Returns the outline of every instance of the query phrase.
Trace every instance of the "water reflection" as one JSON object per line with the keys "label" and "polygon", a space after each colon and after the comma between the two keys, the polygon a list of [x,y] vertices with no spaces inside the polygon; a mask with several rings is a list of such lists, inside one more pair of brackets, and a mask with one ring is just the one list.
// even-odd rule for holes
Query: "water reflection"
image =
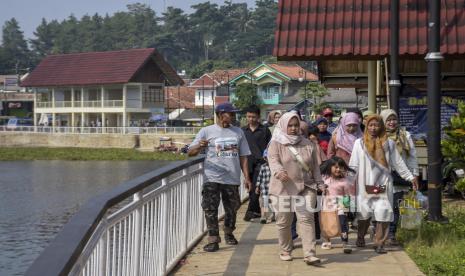
{"label": "water reflection", "polygon": [[124,181],[158,168],[168,163],[168,161],[19,161],[15,162],[0,162],[0,275],[22,275],[33,261],[48,244],[67,221],[87,200],[94,196],[109,190]]}

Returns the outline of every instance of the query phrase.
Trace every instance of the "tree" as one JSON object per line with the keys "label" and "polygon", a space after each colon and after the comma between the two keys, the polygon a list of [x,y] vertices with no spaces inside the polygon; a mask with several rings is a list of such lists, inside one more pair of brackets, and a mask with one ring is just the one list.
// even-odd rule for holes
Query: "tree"
{"label": "tree", "polygon": [[46,56],[52,53],[53,47],[55,42],[56,34],[58,30],[58,22],[55,20],[48,23],[44,17],[39,25],[34,32],[35,39],[29,39],[30,43],[35,60],[40,60]]}
{"label": "tree", "polygon": [[306,92],[305,89],[301,89],[300,94],[303,99],[310,99],[313,103],[313,107],[312,105],[313,112],[319,114],[324,108],[328,106],[328,104],[324,101],[324,97],[329,95],[329,93],[326,87],[321,84],[317,82],[308,82],[306,86]]}
{"label": "tree", "polygon": [[234,93],[233,102],[234,106],[240,109],[243,109],[253,104],[259,104],[259,98],[257,94],[257,90],[256,86],[250,83],[244,83],[237,86],[235,91]]}
{"label": "tree", "polygon": [[1,65],[0,64],[3,73],[18,73],[17,69],[22,69],[26,68],[30,66],[30,52],[26,41],[24,38],[23,33],[20,29],[18,21],[14,17],[10,20],[5,22],[2,31],[2,55],[7,58],[7,61]]}
{"label": "tree", "polygon": [[[455,116],[451,117],[450,124],[445,130],[446,135],[442,142],[442,151],[443,155],[448,161],[448,165],[451,168],[465,168],[465,147],[463,146],[465,143],[465,103],[461,102],[458,106],[458,112]],[[463,178],[456,183],[456,188],[463,193],[465,190],[465,179]]]}

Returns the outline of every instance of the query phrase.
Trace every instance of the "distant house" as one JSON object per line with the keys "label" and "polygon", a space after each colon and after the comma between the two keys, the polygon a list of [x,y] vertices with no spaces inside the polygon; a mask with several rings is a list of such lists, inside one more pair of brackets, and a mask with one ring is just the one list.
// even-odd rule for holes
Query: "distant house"
{"label": "distant house", "polygon": [[154,48],[101,52],[80,53],[48,56],[37,66],[20,85],[32,88],[35,97],[34,116],[35,124],[44,113],[53,118],[51,122],[52,126],[90,126],[95,125],[123,127],[137,124],[142,121],[148,119],[153,113],[164,113],[165,100],[164,89],[165,85],[182,85],[183,81],[174,70]]}
{"label": "distant house", "polygon": [[195,106],[201,108],[205,106],[210,108],[214,105],[220,103],[228,101],[231,91],[231,87],[228,85],[229,81],[235,78],[241,74],[247,71],[247,69],[227,69],[225,70],[216,70],[212,72],[206,73],[196,80],[192,82],[189,86],[195,89]]}
{"label": "distant house", "polygon": [[166,113],[170,113],[172,111],[176,109],[195,109],[195,97],[196,89],[191,87],[185,86],[173,86],[165,88],[165,107]]}
{"label": "distant house", "polygon": [[257,86],[257,93],[260,100],[266,107],[267,110],[275,109],[286,110],[290,108],[303,99],[302,95],[300,93],[308,82],[318,81],[318,77],[314,74],[298,65],[294,64],[271,64],[263,63],[258,66],[250,70],[239,75],[230,81],[230,86],[236,86],[245,83],[251,83]]}

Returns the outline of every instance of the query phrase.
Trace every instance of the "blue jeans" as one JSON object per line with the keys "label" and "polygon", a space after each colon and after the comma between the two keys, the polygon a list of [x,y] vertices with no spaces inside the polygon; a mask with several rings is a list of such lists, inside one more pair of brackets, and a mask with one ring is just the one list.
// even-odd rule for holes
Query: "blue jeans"
{"label": "blue jeans", "polygon": [[399,202],[402,198],[403,200],[404,193],[405,192],[402,191],[394,193],[393,198],[393,205],[394,221],[390,223],[389,228],[389,236],[390,238],[394,238],[396,234],[397,230],[397,226],[399,221],[400,215],[399,206]]}

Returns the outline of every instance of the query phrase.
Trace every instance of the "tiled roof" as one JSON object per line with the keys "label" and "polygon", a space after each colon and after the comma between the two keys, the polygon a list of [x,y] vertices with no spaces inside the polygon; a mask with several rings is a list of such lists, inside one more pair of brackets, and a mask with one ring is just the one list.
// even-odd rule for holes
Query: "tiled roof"
{"label": "tiled roof", "polygon": [[[323,57],[380,56],[386,56],[389,52],[389,35],[390,1],[376,0],[323,0],[280,0],[275,39],[274,55],[281,60],[291,60]],[[426,0],[400,0],[400,12],[399,55],[425,55],[427,51],[427,31],[428,6]],[[441,0],[441,53],[448,55],[465,54],[465,0]]]}
{"label": "tiled roof", "polygon": [[195,87],[202,87],[202,86],[206,87],[213,86],[213,81],[215,86],[220,86],[222,81],[227,84],[229,78],[229,80],[231,80],[248,70],[247,68],[239,68],[235,69],[217,70],[216,70],[212,72],[208,73],[205,74],[198,79],[193,82],[192,82],[190,86]]}
{"label": "tiled roof", "polygon": [[166,87],[165,93],[165,107],[171,109],[177,108],[179,107],[187,109],[195,108],[195,89],[190,87],[184,86],[174,86],[170,87]]}
{"label": "tiled roof", "polygon": [[[287,76],[293,80],[297,80],[301,77],[303,78],[305,74],[307,82],[308,81],[315,81],[319,79],[316,75],[309,71],[304,69],[300,66],[295,64],[293,65],[279,64],[266,64],[271,67],[277,71]],[[302,73],[306,71],[306,74]]]}
{"label": "tiled roof", "polygon": [[22,82],[21,86],[32,87],[57,86],[78,85],[93,85],[121,83],[128,83],[151,58],[162,72],[167,81],[173,85],[183,83],[182,79],[178,76],[174,69],[170,66],[156,50],[152,48],[146,49],[134,49],[117,51],[81,53],[57,55],[51,55],[43,59],[40,63],[26,79]]}

